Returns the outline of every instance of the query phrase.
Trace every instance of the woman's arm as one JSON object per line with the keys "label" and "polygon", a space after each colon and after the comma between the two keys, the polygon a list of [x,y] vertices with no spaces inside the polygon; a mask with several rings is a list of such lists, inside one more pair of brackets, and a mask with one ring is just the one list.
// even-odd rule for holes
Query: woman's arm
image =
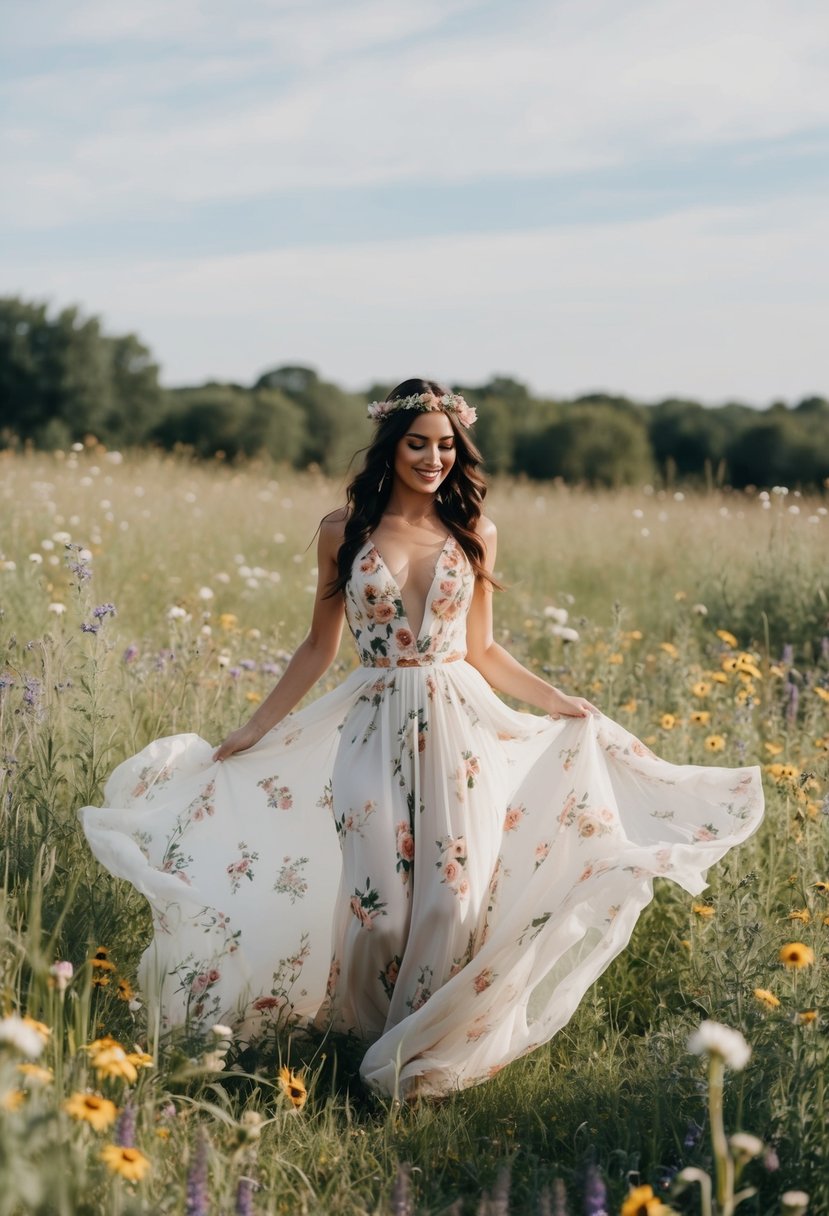
{"label": "woman's arm", "polygon": [[[560,715],[582,717],[600,712],[585,698],[568,696],[531,672],[494,641],[492,604],[493,592],[491,586],[479,580],[476,585],[467,621],[467,661],[474,666],[494,689],[534,706],[555,717]],[[486,551],[485,566],[490,573],[494,568],[497,540],[496,527],[488,519],[482,518],[477,529]]]}
{"label": "woman's arm", "polygon": [[339,649],[344,619],[343,599],[340,595],[325,599],[326,590],[337,573],[336,558],[343,536],[343,519],[340,512],[326,518],[321,524],[318,546],[318,581],[311,626],[308,634],[293,655],[276,686],[256,710],[247,723],[230,734],[214,752],[213,759],[221,761],[254,745],[268,731],[289,713],[331,665]]}

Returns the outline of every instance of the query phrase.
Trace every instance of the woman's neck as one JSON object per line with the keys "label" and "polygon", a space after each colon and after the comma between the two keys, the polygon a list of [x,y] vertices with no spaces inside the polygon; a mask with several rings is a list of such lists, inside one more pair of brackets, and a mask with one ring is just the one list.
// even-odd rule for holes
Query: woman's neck
{"label": "woman's neck", "polygon": [[382,515],[398,517],[405,523],[415,526],[437,521],[439,517],[434,497],[412,492],[407,492],[405,487],[396,486]]}

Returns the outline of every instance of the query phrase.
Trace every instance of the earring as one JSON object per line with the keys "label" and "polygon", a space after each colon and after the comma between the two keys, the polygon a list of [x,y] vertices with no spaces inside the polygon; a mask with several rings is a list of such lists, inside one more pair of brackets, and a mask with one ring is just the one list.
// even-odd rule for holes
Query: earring
{"label": "earring", "polygon": [[387,475],[390,471],[390,467],[387,460],[386,465],[378,486],[378,494],[382,491]]}

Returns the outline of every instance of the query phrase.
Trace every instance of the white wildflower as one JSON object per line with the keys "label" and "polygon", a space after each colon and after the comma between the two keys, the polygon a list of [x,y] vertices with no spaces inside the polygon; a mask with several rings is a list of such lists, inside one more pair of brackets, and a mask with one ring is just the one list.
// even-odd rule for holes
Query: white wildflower
{"label": "white wildflower", "polygon": [[559,637],[566,642],[575,642],[579,641],[580,637],[579,633],[574,628],[565,626],[555,625],[551,627],[551,633],[555,636]]}
{"label": "white wildflower", "polygon": [[689,1038],[687,1047],[692,1054],[699,1055],[707,1054],[720,1056],[728,1067],[736,1071],[741,1071],[746,1065],[751,1055],[751,1047],[740,1032],[715,1021],[704,1021]]}
{"label": "white wildflower", "polygon": [[59,602],[53,602],[48,605],[47,610],[57,615],[61,615],[67,611],[66,605]]}
{"label": "white wildflower", "polygon": [[198,595],[201,600],[206,601],[213,600],[215,592],[210,587],[204,586],[199,589]]}
{"label": "white wildflower", "polygon": [[42,554],[35,552],[29,554],[28,559],[30,562],[36,565],[39,565],[43,563],[43,559]]}
{"label": "white wildflower", "polygon": [[568,613],[567,609],[559,608],[548,604],[544,609],[544,616],[549,619],[553,620],[558,626],[566,626],[568,619]]}
{"label": "white wildflower", "polygon": [[209,1071],[223,1071],[226,1066],[225,1053],[221,1051],[206,1052],[202,1057],[201,1063],[204,1068]]}
{"label": "white wildflower", "polygon": [[217,1023],[211,1027],[211,1033],[219,1039],[232,1039],[233,1035],[233,1032],[231,1028],[221,1023]]}
{"label": "white wildflower", "polygon": [[45,1039],[37,1029],[18,1015],[10,1015],[0,1019],[0,1045],[6,1044],[23,1056],[33,1059],[39,1057],[45,1045]]}
{"label": "white wildflower", "polygon": [[744,1164],[760,1155],[765,1147],[763,1141],[749,1133],[740,1132],[732,1135],[729,1139],[730,1148],[735,1159]]}
{"label": "white wildflower", "polygon": [[168,610],[167,619],[171,621],[176,620],[188,621],[191,620],[191,615],[181,606],[174,605]]}

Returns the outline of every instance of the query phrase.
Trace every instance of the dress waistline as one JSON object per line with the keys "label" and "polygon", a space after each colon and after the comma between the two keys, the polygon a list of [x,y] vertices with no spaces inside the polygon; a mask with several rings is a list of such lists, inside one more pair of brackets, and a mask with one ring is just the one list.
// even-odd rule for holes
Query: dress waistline
{"label": "dress waistline", "polygon": [[439,666],[445,664],[462,660],[466,657],[466,651],[457,651],[447,655],[434,657],[424,656],[418,659],[400,658],[396,660],[381,658],[373,662],[362,662],[362,666],[371,669],[408,668]]}

